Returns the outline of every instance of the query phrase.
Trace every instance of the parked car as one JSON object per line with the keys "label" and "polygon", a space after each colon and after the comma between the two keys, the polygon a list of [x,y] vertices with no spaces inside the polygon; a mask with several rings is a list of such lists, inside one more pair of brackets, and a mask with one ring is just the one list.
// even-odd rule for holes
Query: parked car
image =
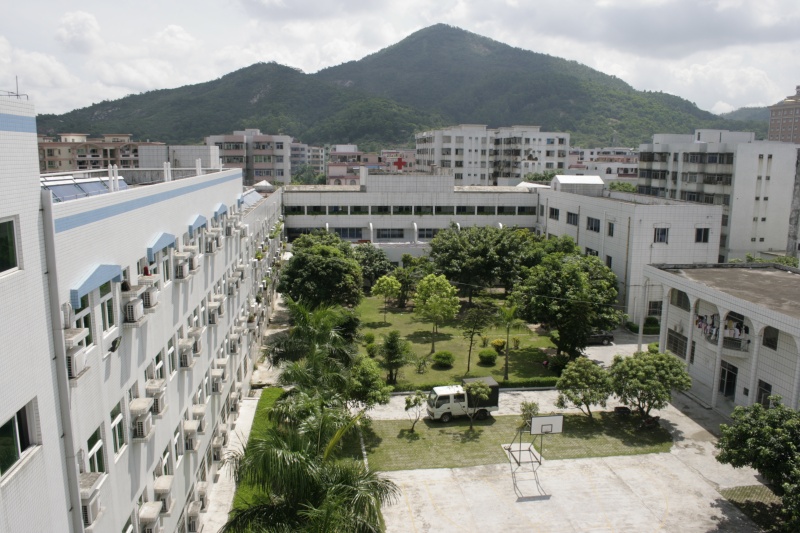
{"label": "parked car", "polygon": [[602,330],[598,330],[589,335],[588,344],[597,344],[608,345],[614,341],[614,337],[612,333],[607,331]]}

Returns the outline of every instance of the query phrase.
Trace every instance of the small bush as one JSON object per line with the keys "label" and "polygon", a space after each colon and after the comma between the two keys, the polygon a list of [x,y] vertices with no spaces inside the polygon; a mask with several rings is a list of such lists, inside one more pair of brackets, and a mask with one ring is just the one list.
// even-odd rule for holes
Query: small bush
{"label": "small bush", "polygon": [[656,341],[652,343],[648,344],[647,348],[649,353],[659,353],[659,345]]}
{"label": "small bush", "polygon": [[502,339],[495,339],[491,341],[491,344],[494,349],[497,353],[497,354],[501,354],[503,351],[505,347],[506,343],[506,341]]}
{"label": "small bush", "polygon": [[[643,334],[648,335],[656,335],[660,334],[660,325],[652,326],[645,325],[643,330]],[[631,322],[627,322],[626,326],[630,331],[634,333],[639,333],[639,328],[637,323]]]}
{"label": "small bush", "polygon": [[427,367],[429,363],[430,356],[426,354],[427,355],[413,355],[413,363],[416,368],[417,373],[423,374],[427,371]]}
{"label": "small bush", "polygon": [[366,345],[366,349],[367,355],[371,358],[375,358],[378,352],[378,345],[374,343],[371,343]]}
{"label": "small bush", "polygon": [[485,349],[478,352],[478,357],[481,365],[487,366],[491,366],[495,365],[498,356],[497,352],[493,349]]}
{"label": "small bush", "polygon": [[[558,378],[555,376],[540,376],[536,377],[504,380],[499,382],[501,388],[518,388],[522,387],[541,388],[555,388]],[[434,387],[445,385],[453,385],[460,384],[460,381],[445,382],[440,378],[432,382],[418,383],[412,383],[405,381],[399,381],[394,387],[394,392],[413,392],[417,390],[429,391]]]}
{"label": "small bush", "polygon": [[644,323],[645,327],[650,326],[654,326],[658,327],[659,325],[659,320],[657,317],[653,316],[649,316],[645,318],[645,322]]}
{"label": "small bush", "polygon": [[481,347],[485,348],[488,346],[489,342],[489,338],[485,336],[481,336],[480,338],[481,342]]}
{"label": "small bush", "polygon": [[520,339],[519,337],[512,337],[511,339],[513,346],[514,350],[519,349],[521,340]]}
{"label": "small bush", "polygon": [[375,344],[375,334],[371,332],[368,332],[363,334],[363,341],[365,345]]}
{"label": "small bush", "polygon": [[455,356],[452,352],[446,351],[439,351],[434,353],[432,358],[436,366],[442,368],[448,368],[452,366],[455,360]]}

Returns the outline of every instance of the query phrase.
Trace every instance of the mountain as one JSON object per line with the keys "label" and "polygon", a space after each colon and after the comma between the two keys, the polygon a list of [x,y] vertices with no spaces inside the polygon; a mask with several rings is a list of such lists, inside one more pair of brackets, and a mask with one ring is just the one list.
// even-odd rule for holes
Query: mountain
{"label": "mountain", "polygon": [[40,115],[37,119],[39,133],[51,134],[76,131],[94,134],[117,132],[131,133],[135,138],[172,143],[201,143],[206,135],[227,133],[236,129],[257,128],[266,133],[279,133],[291,135],[311,144],[329,142],[369,144],[384,143],[408,143],[415,131],[445,125],[444,119],[435,113],[422,112],[394,101],[344,89],[283,65],[259,63],[239,70],[209,82],[172,89],[153,91],[97,104],[61,115]]}
{"label": "mountain", "polygon": [[762,121],[768,124],[770,116],[770,110],[766,107],[745,107],[726,113],[719,114],[722,117],[729,120],[754,121]]}
{"label": "mountain", "polygon": [[[637,91],[618,78],[601,73],[577,62],[520,49],[453,27],[439,24],[419,31],[396,44],[364,58],[320,71],[314,76],[349,88],[388,98],[425,110],[438,112],[455,123],[476,123],[497,126],[517,124],[540,125],[546,131],[570,131],[573,145],[609,145],[614,138],[617,145],[633,146],[646,141],[656,132],[691,133],[694,128],[753,129],[753,123],[736,124],[728,122],[684,99],[659,92]],[[758,135],[763,136],[767,130],[759,126]]]}
{"label": "mountain", "polygon": [[729,120],[702,110],[683,98],[659,92],[637,91],[617,77],[604,74],[576,62],[520,49],[453,27],[439,24],[416,32],[396,44],[361,59],[309,74],[274,63],[252,65],[209,82],[166,90],[158,90],[101,103],[60,115],[38,116],[39,133],[50,134],[77,131],[93,134],[116,132],[132,133],[136,139],[149,139],[172,143],[199,143],[206,135],[226,133],[237,129],[258,128],[267,133],[284,133],[311,144],[356,143],[366,150],[388,145],[413,144],[413,132],[460,123],[476,123],[497,126],[524,124],[540,125],[543,130],[571,132],[572,146],[634,146],[650,140],[653,133],[691,133],[695,127],[755,131],[760,139],[766,135],[766,124],[760,121]]}

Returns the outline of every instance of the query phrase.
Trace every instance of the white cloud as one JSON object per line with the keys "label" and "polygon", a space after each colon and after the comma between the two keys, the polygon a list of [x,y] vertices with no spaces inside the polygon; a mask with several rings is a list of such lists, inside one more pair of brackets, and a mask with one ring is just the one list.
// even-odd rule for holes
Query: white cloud
{"label": "white cloud", "polygon": [[61,42],[68,50],[79,53],[85,54],[89,54],[103,46],[103,41],[100,35],[100,27],[94,15],[81,11],[65,13],[60,21],[60,25],[55,34],[57,40]]}
{"label": "white cloud", "polygon": [[201,43],[193,36],[182,27],[178,25],[169,25],[144,41],[148,44],[149,52],[154,55],[159,55],[180,56],[198,50]]}

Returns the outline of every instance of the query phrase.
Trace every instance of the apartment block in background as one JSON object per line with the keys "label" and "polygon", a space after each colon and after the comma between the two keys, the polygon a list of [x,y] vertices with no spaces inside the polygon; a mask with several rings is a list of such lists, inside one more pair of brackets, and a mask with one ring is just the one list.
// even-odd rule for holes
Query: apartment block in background
{"label": "apartment block in background", "polygon": [[214,135],[206,138],[206,145],[219,147],[223,168],[238,168],[242,170],[245,185],[252,185],[263,180],[278,184],[291,182],[291,146],[293,141],[292,137],[284,135],[271,135],[263,134],[257,129],[248,129],[241,131],[236,131],[228,135]]}
{"label": "apartment block in background", "polygon": [[794,143],[800,145],[800,84],[796,88],[796,94],[787,97],[783,100],[774,105],[769,107],[770,113],[770,118],[768,134],[768,140]]}

